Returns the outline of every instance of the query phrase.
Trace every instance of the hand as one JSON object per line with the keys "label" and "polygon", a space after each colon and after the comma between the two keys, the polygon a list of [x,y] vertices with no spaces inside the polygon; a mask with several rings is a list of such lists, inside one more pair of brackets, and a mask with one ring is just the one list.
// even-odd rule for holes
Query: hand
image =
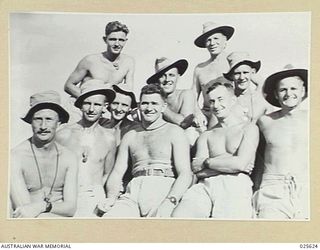
{"label": "hand", "polygon": [[197,173],[198,172],[205,168],[204,163],[206,160],[206,158],[202,158],[204,157],[200,158],[193,158],[192,164],[191,168],[192,168],[193,173]]}
{"label": "hand", "polygon": [[159,217],[166,218],[171,217],[171,215],[175,207],[175,206],[170,200],[166,198],[161,204],[157,210],[155,214],[155,217]]}
{"label": "hand", "polygon": [[107,198],[102,201],[98,203],[94,211],[95,214],[100,217],[105,213],[107,213],[112,208],[116,201],[116,198]]}
{"label": "hand", "polygon": [[13,218],[35,218],[43,212],[44,212],[45,202],[36,202],[38,203],[33,203],[22,206],[16,208],[12,215],[13,215]]}
{"label": "hand", "polygon": [[248,173],[250,175],[252,173],[254,166],[254,164],[253,163],[249,163],[244,170],[244,172]]}
{"label": "hand", "polygon": [[203,131],[205,131],[207,127],[208,122],[206,117],[202,112],[197,114],[196,113],[195,119],[194,117],[193,123],[195,127],[203,129]]}

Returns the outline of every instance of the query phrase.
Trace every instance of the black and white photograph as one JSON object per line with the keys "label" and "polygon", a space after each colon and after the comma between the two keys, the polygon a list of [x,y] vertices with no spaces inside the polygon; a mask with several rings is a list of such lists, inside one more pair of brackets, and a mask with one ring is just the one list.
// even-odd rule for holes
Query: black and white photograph
{"label": "black and white photograph", "polygon": [[8,208],[7,218],[12,219],[126,219],[207,220],[310,221],[309,129],[311,12],[293,12],[194,14],[140,14],[41,12],[16,12],[9,15],[10,150]]}

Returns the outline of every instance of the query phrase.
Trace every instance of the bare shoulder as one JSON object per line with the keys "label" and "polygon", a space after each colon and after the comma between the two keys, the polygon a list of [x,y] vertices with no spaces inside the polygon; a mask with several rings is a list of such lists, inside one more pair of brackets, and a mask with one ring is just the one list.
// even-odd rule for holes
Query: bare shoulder
{"label": "bare shoulder", "polygon": [[72,163],[67,165],[69,166],[72,166],[77,164],[78,160],[76,154],[72,151],[66,147],[57,142],[56,141],[56,145],[58,149],[58,151],[61,157],[62,161],[66,162],[67,163]]}
{"label": "bare shoulder", "polygon": [[208,66],[210,62],[209,60],[202,62],[198,64],[195,68],[195,71],[196,69],[198,73],[199,72],[204,68]]}
{"label": "bare shoulder", "polygon": [[182,89],[180,95],[184,98],[193,98],[193,91],[190,89]]}
{"label": "bare shoulder", "polygon": [[101,134],[102,134],[106,141],[108,145],[114,145],[116,141],[115,134],[114,135],[114,130],[110,129],[103,128],[103,127],[99,125],[99,129]]}
{"label": "bare shoulder", "polygon": [[280,110],[279,110],[272,112],[264,115],[260,117],[258,121],[258,125],[264,127],[271,123],[275,120],[279,119],[281,116]]}
{"label": "bare shoulder", "polygon": [[257,127],[256,123],[250,122],[248,123],[244,126],[245,132],[258,132],[259,130],[258,125]]}
{"label": "bare shoulder", "polygon": [[171,123],[167,123],[166,125],[166,129],[168,133],[169,134],[173,136],[173,137],[177,137],[181,135],[184,135],[184,130],[179,126],[175,124]]}
{"label": "bare shoulder", "polygon": [[21,156],[26,154],[29,153],[31,148],[30,147],[30,143],[29,139],[27,140],[26,140],[22,142],[15,147],[11,150],[11,156],[14,157],[21,157]]}
{"label": "bare shoulder", "polygon": [[79,129],[79,125],[77,124],[70,124],[64,126],[64,127],[57,131],[56,136],[56,141],[63,145],[68,142],[71,138],[74,132],[74,131]]}

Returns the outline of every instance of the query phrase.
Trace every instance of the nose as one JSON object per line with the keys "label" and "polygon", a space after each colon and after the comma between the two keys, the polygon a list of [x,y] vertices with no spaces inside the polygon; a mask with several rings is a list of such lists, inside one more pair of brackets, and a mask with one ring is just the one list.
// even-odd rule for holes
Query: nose
{"label": "nose", "polygon": [[245,79],[245,74],[244,73],[240,73],[240,78],[241,80]]}
{"label": "nose", "polygon": [[40,126],[40,127],[42,130],[46,129],[46,121],[44,120],[42,120]]}
{"label": "nose", "polygon": [[94,109],[94,105],[93,102],[90,106],[89,111],[91,111],[91,113]]}
{"label": "nose", "polygon": [[122,110],[122,106],[121,105],[117,105],[116,109],[117,111],[121,111]]}

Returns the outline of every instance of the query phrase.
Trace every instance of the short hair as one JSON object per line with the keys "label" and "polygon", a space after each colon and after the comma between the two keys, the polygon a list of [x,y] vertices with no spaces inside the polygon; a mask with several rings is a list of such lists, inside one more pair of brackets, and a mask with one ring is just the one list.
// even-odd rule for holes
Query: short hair
{"label": "short hair", "polygon": [[155,84],[149,84],[145,86],[141,89],[140,97],[140,101],[143,95],[152,94],[159,94],[164,101],[166,97],[166,95],[164,91],[160,86],[161,85]]}
{"label": "short hair", "polygon": [[121,23],[118,21],[112,21],[114,22],[110,22],[106,25],[105,30],[105,36],[108,36],[110,33],[115,32],[121,31],[125,33],[127,35],[129,32],[129,30],[126,25]]}
{"label": "short hair", "polygon": [[220,86],[221,86],[225,87],[228,91],[234,95],[235,94],[234,91],[234,87],[232,83],[227,82],[223,82],[217,81],[219,82],[215,82],[208,88],[206,93],[208,94],[213,90]]}

